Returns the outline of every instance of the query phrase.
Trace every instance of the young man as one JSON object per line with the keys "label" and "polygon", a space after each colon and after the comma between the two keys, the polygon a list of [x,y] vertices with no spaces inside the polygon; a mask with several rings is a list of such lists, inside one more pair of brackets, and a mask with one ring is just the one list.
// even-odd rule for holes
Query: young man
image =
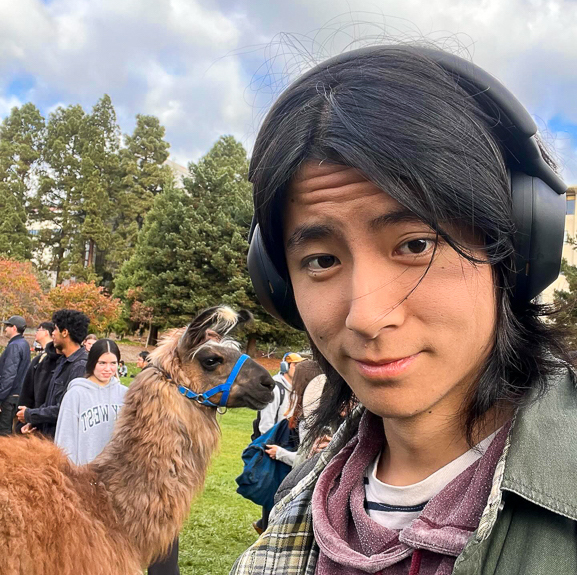
{"label": "young man", "polygon": [[[49,321],[40,324],[36,331],[35,341],[39,343],[42,350],[32,361],[25,377],[18,402],[18,407],[37,408],[42,406],[45,400],[49,385],[58,361],[61,356],[60,352],[55,348],[52,339],[52,335],[54,328],[54,324]],[[16,433],[20,433],[25,424],[18,420],[15,429]]]}
{"label": "young man", "polygon": [[270,313],[308,332],[315,355],[327,376],[312,432],[318,436],[344,412],[346,420],[310,470],[291,482],[287,494],[273,509],[268,530],[233,566],[234,575],[282,573],[360,575],[366,573],[435,575],[576,573],[577,493],[570,478],[577,463],[577,447],[567,430],[577,427],[575,377],[566,362],[566,352],[534,299],[557,276],[562,252],[566,186],[557,176],[535,135],[535,123],[514,96],[484,71],[450,54],[411,46],[382,46],[353,51],[317,66],[287,89],[270,111],[256,141],[251,166],[255,212],[248,267],[259,299]]}
{"label": "young man", "polygon": [[23,317],[15,315],[4,321],[6,335],[9,339],[8,345],[0,357],[0,435],[9,435],[12,431],[13,421],[23,380],[30,364],[30,347],[23,336],[26,326],[26,322]]}
{"label": "young man", "polygon": [[17,416],[19,421],[25,425],[21,428],[21,433],[29,433],[36,430],[53,439],[56,428],[57,419],[61,401],[70,381],[75,378],[84,376],[87,357],[87,352],[80,346],[86,337],[90,319],[86,315],[79,311],[63,309],[56,311],[53,315],[52,320],[55,325],[53,336],[54,347],[62,354],[51,378],[44,403],[40,407],[34,408],[19,406]]}
{"label": "young man", "polygon": [[46,321],[41,323],[40,323],[36,330],[35,337],[35,343],[37,343],[40,349],[39,350],[41,353],[49,343],[52,343],[52,335],[54,328],[54,324],[50,321]]}

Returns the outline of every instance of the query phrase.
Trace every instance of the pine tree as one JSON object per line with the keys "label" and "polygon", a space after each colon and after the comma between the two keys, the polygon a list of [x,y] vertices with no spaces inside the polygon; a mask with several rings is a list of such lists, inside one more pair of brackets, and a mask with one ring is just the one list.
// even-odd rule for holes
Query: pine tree
{"label": "pine tree", "polygon": [[125,297],[130,288],[137,288],[143,304],[154,309],[153,323],[157,326],[182,325],[201,309],[220,303],[251,310],[256,317],[247,336],[253,343],[257,337],[263,341],[289,344],[304,345],[304,338],[297,332],[283,325],[264,313],[256,301],[246,266],[248,247],[247,240],[252,213],[251,187],[247,180],[248,162],[245,150],[233,137],[221,137],[210,151],[195,165],[190,165],[190,177],[185,182],[185,190],[169,189],[157,198],[139,236],[134,256],[126,265],[116,283],[117,295]]}
{"label": "pine tree", "polygon": [[0,254],[22,260],[31,258],[33,245],[28,228],[29,192],[32,188],[35,171],[43,148],[45,123],[37,108],[32,104],[28,103],[19,108],[13,108],[9,116],[5,118],[0,127]]}
{"label": "pine tree", "polygon": [[[568,285],[566,290],[555,290],[554,301],[554,305],[557,311],[552,317],[553,321],[558,327],[562,329],[566,336],[568,345],[571,350],[577,350],[577,266],[570,265],[565,259],[562,260],[561,272],[564,276]],[[575,246],[575,240],[570,238],[569,242]]]}
{"label": "pine tree", "polygon": [[41,178],[36,200],[36,217],[46,224],[40,235],[41,245],[53,252],[48,268],[56,272],[58,283],[66,276],[78,253],[78,245],[73,241],[81,225],[82,203],[82,155],[84,144],[83,132],[86,114],[80,105],[64,107],[60,107],[50,115],[47,126],[46,144],[43,158],[47,167]]}
{"label": "pine tree", "polygon": [[122,175],[122,182],[116,205],[118,216],[115,226],[115,238],[110,260],[113,265],[120,267],[131,255],[135,247],[139,232],[142,228],[145,217],[152,207],[155,196],[162,192],[165,187],[170,186],[173,180],[171,171],[164,163],[168,158],[169,144],[164,140],[165,130],[155,116],[137,115],[137,123],[132,136],[125,136],[125,147],[120,152],[120,167]]}
{"label": "pine tree", "polygon": [[77,279],[89,281],[93,275],[106,283],[111,281],[112,275],[108,259],[115,233],[114,227],[117,211],[117,202],[120,191],[120,162],[119,158],[120,132],[112,102],[108,95],[104,95],[93,108],[92,113],[84,118],[82,133],[81,173],[82,205],[78,233],[75,239],[76,261],[71,267],[71,272]]}

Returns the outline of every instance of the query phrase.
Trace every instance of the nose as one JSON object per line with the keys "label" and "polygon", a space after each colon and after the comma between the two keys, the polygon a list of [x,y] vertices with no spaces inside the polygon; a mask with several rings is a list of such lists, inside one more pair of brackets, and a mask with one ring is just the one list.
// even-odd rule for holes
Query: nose
{"label": "nose", "polygon": [[261,375],[261,377],[259,381],[260,385],[261,385],[267,389],[272,391],[273,390],[275,385],[274,381],[270,375],[265,369],[264,371],[266,372]]}
{"label": "nose", "polygon": [[361,262],[353,268],[350,284],[350,300],[345,325],[348,329],[368,340],[376,339],[380,332],[385,329],[393,329],[400,326],[405,320],[406,310],[405,300],[410,292],[409,287],[400,285],[405,283],[400,280],[398,271],[384,264],[380,266],[372,262]]}

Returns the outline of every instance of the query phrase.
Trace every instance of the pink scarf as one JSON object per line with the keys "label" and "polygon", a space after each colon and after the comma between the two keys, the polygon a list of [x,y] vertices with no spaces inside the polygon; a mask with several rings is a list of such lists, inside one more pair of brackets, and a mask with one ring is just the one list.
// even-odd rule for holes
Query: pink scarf
{"label": "pink scarf", "polygon": [[316,568],[316,575],[358,575],[381,572],[388,575],[448,575],[452,572],[455,559],[462,551],[469,537],[476,529],[490,492],[495,467],[502,452],[510,425],[506,425],[497,435],[483,456],[450,483],[426,505],[418,519],[399,532],[383,527],[371,519],[365,510],[364,472],[381,451],[385,441],[382,420],[366,410],[360,422],[358,434],[334,457],[319,477],[312,498],[313,529],[320,552]]}

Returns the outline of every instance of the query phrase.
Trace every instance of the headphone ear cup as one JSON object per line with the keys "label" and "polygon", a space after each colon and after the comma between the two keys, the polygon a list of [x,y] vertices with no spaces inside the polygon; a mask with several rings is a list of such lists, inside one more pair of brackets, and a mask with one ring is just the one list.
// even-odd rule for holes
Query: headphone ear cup
{"label": "headphone ear cup", "polygon": [[515,237],[516,262],[515,281],[515,300],[525,302],[532,300],[557,279],[560,270],[564,237],[566,202],[566,194],[559,194],[541,180],[520,172],[512,172],[511,177],[511,188],[513,208],[513,218],[517,229]]}
{"label": "headphone ear cup", "polygon": [[276,318],[299,330],[305,330],[299,314],[291,287],[278,273],[266,250],[260,231],[258,223],[254,228],[250,241],[247,263],[250,277],[258,299],[267,312]]}
{"label": "headphone ear cup", "polygon": [[282,361],[280,365],[280,370],[281,374],[284,374],[288,372],[289,370],[289,366],[288,362],[284,361]]}

